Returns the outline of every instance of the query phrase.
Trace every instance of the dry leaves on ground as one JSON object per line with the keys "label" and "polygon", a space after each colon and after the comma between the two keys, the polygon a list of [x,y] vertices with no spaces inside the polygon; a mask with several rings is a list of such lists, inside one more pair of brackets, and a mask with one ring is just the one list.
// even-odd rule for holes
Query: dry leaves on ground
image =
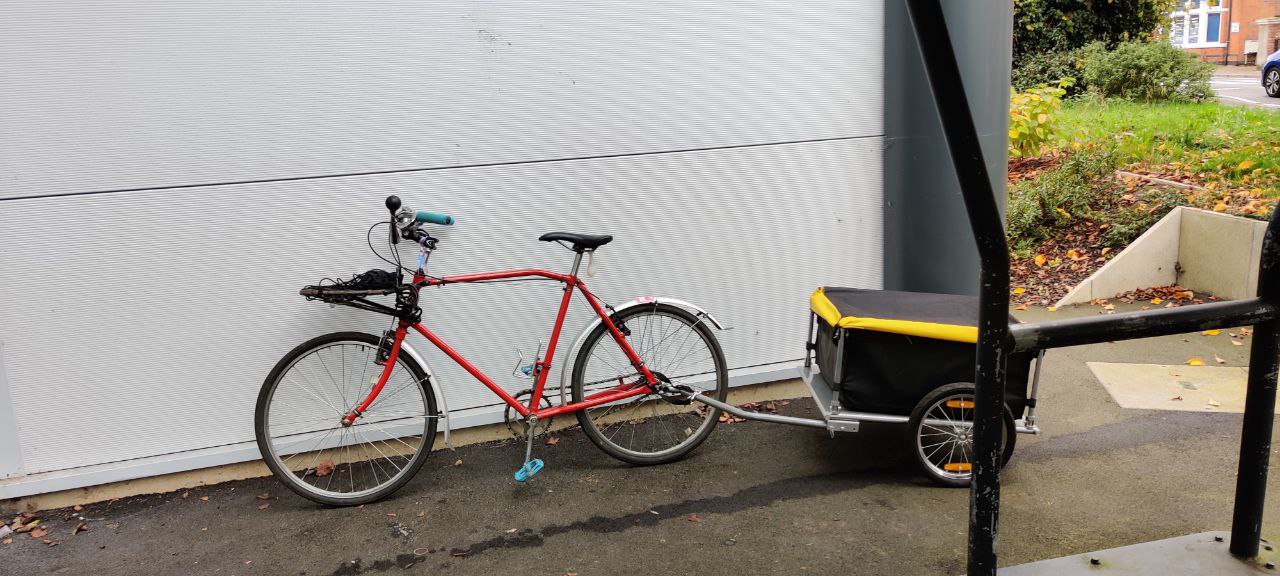
{"label": "dry leaves on ground", "polygon": [[327,476],[333,472],[335,468],[335,463],[331,460],[326,459],[317,463],[314,472],[316,476],[322,477]]}

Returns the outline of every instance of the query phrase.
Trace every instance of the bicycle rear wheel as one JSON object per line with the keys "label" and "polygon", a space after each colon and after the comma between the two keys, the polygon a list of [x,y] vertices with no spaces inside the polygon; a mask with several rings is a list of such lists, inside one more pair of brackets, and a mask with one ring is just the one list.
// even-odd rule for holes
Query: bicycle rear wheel
{"label": "bicycle rear wheel", "polygon": [[365,398],[384,370],[376,361],[380,338],[365,333],[343,332],[321,336],[300,345],[280,360],[266,379],[258,397],[255,415],[255,433],[261,454],[274,475],[295,493],[318,503],[341,506],[358,505],[381,499],[402,487],[421,468],[434,443],[439,414],[426,373],[408,354],[400,354],[389,380],[373,404],[350,426],[343,426],[340,420]]}
{"label": "bicycle rear wheel", "polygon": [[[718,421],[720,411],[698,403],[683,405],[673,403],[657,394],[650,393],[578,411],[577,417],[587,436],[603,451],[620,460],[637,465],[661,464],[682,458],[706,439]],[[628,333],[627,340],[646,366],[662,382],[686,386],[723,402],[727,395],[727,365],[720,345],[704,320],[678,307],[654,303],[627,309],[614,316],[618,327]],[[643,384],[643,376],[633,368],[629,359],[613,339],[606,326],[600,324],[587,336],[573,366],[571,385],[573,401],[578,402],[591,394],[620,386]]]}

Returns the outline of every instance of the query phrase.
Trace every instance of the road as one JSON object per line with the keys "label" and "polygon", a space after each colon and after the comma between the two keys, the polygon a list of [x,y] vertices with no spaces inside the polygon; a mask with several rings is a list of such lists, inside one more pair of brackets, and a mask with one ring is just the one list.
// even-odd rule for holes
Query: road
{"label": "road", "polygon": [[1221,70],[1213,76],[1211,81],[1212,87],[1217,93],[1219,99],[1222,103],[1249,107],[1273,109],[1280,109],[1280,98],[1271,98],[1267,96],[1264,89],[1261,85],[1261,73],[1250,68],[1238,68],[1225,73]]}

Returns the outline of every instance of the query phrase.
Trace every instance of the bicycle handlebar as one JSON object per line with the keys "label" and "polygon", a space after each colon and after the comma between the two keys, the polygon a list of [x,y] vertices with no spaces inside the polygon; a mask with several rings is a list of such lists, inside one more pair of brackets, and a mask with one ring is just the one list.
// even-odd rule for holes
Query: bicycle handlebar
{"label": "bicycle handlebar", "polygon": [[425,211],[419,210],[414,213],[414,221],[420,223],[429,223],[443,225],[450,225],[454,224],[454,218],[449,215]]}

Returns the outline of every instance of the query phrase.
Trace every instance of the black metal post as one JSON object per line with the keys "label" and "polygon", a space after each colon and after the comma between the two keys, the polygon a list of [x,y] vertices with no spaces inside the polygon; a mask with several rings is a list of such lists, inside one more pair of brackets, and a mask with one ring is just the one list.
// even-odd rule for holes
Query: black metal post
{"label": "black metal post", "polygon": [[[1244,411],[1230,546],[1231,554],[1242,557],[1253,557],[1258,554],[1266,489],[1277,386],[1277,369],[1280,362],[1280,320],[1273,319],[1256,324],[1250,353],[1249,370]],[[1280,222],[1274,214],[1264,237],[1259,274],[1258,296],[1263,302],[1280,303]]]}
{"label": "black metal post", "polygon": [[1258,324],[1277,317],[1278,307],[1258,297],[1245,300],[1214,302],[1191,306],[1100,316],[1068,319],[1037,323],[1016,324],[1009,327],[1015,351],[1038,350],[1201,331],[1205,330]]}
{"label": "black metal post", "polygon": [[968,576],[994,576],[996,572],[996,547],[1000,489],[999,482],[1007,358],[1012,345],[1008,321],[1009,289],[1009,260],[1002,219],[986,167],[945,18],[938,0],[907,0],[924,63],[980,256],[979,336],[976,355],[974,436],[974,467],[970,498],[970,527],[968,547]]}

